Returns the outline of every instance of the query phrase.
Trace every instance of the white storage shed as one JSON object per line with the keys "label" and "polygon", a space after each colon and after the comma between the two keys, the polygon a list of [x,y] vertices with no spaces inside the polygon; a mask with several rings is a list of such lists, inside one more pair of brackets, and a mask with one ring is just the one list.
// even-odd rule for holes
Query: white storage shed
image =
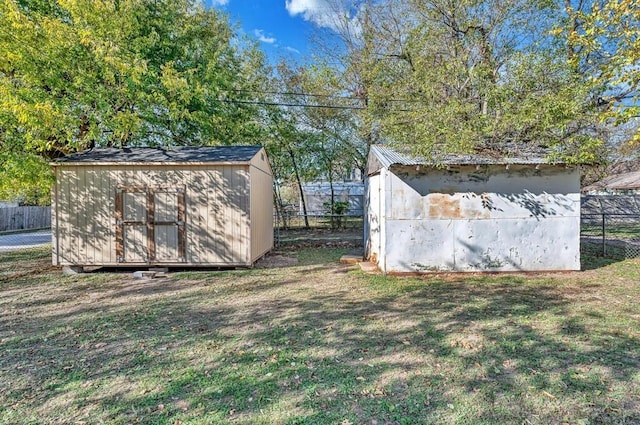
{"label": "white storage shed", "polygon": [[543,159],[492,159],[467,156],[450,157],[439,166],[398,152],[386,146],[372,146],[368,159],[365,198],[365,257],[387,273],[436,272],[455,271],[465,272],[488,271],[555,271],[580,269],[580,178],[577,168],[558,164],[547,164]]}

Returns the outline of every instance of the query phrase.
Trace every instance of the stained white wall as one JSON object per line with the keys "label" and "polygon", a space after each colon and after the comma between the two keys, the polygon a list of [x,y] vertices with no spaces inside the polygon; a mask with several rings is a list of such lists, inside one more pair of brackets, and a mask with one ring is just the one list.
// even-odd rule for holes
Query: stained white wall
{"label": "stained white wall", "polygon": [[[579,242],[580,216],[579,174],[577,170],[560,166],[528,166],[485,166],[477,168],[470,166],[453,167],[449,170],[419,167],[396,167],[386,173],[380,186],[384,193],[383,200],[378,207],[371,202],[371,209],[380,211],[368,215],[368,220],[378,214],[384,224],[380,230],[381,249],[376,258],[379,267],[386,272],[453,271],[513,271],[580,270]],[[371,189],[369,195],[374,196]]]}

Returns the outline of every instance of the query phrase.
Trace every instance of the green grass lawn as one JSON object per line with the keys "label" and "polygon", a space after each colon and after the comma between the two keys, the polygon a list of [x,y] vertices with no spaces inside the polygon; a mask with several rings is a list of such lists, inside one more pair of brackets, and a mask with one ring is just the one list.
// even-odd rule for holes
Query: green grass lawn
{"label": "green grass lawn", "polygon": [[[640,240],[640,225],[635,222],[624,223],[624,222],[615,223],[607,222],[605,229],[605,235],[608,239],[631,240]],[[593,224],[591,225],[581,224],[581,233],[583,236],[602,237],[602,228],[601,224]]]}
{"label": "green grass lawn", "polygon": [[338,263],[341,249],[308,247],[298,252],[279,253],[299,260],[297,265],[277,268],[214,272],[183,272],[148,281],[132,280],[130,273],[101,273],[65,276],[49,265],[50,255],[47,249],[0,255],[0,424],[19,424],[443,424],[640,424],[640,261],[594,263],[592,258],[582,259],[590,270],[577,273],[488,275],[440,275],[418,279],[368,275]]}

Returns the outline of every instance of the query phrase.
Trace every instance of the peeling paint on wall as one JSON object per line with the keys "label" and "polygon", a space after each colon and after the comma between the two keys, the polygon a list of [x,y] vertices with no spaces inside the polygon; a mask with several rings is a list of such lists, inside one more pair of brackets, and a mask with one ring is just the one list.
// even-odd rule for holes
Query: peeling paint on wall
{"label": "peeling paint on wall", "polygon": [[559,166],[520,165],[511,167],[499,166],[457,166],[448,170],[414,166],[392,167],[393,172],[376,176],[380,181],[376,186],[384,193],[377,204],[386,206],[378,210],[372,203],[368,217],[376,217],[381,245],[370,253],[379,261],[381,269],[388,272],[461,271],[578,270],[580,266],[579,257],[579,234],[580,212],[579,175],[577,170]]}
{"label": "peeling paint on wall", "polygon": [[431,218],[462,218],[460,203],[459,199],[452,195],[435,193],[430,195],[429,196],[429,212],[428,216]]}

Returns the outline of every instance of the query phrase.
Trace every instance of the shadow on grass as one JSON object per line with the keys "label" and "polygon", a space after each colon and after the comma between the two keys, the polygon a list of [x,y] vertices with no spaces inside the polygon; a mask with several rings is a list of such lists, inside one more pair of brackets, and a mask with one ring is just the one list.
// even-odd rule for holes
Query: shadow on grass
{"label": "shadow on grass", "polygon": [[[408,279],[345,273],[345,267],[308,260],[308,267],[242,273],[179,274],[172,278],[141,282],[114,277],[98,286],[87,286],[82,279],[58,281],[56,277],[23,289],[29,300],[3,299],[1,307],[9,313],[0,317],[0,371],[5,380],[0,389],[0,419],[56,418],[69,423],[86,420],[119,423],[269,423],[296,424],[354,423],[577,423],[640,423],[637,373],[640,349],[637,323],[619,324],[620,307],[609,307],[610,317],[588,308],[576,308],[572,293],[555,278],[533,279],[516,276],[470,277],[446,282],[440,278]],[[334,254],[315,250],[303,253],[310,258],[333,258]],[[574,291],[598,292],[602,287],[598,283]]]}

